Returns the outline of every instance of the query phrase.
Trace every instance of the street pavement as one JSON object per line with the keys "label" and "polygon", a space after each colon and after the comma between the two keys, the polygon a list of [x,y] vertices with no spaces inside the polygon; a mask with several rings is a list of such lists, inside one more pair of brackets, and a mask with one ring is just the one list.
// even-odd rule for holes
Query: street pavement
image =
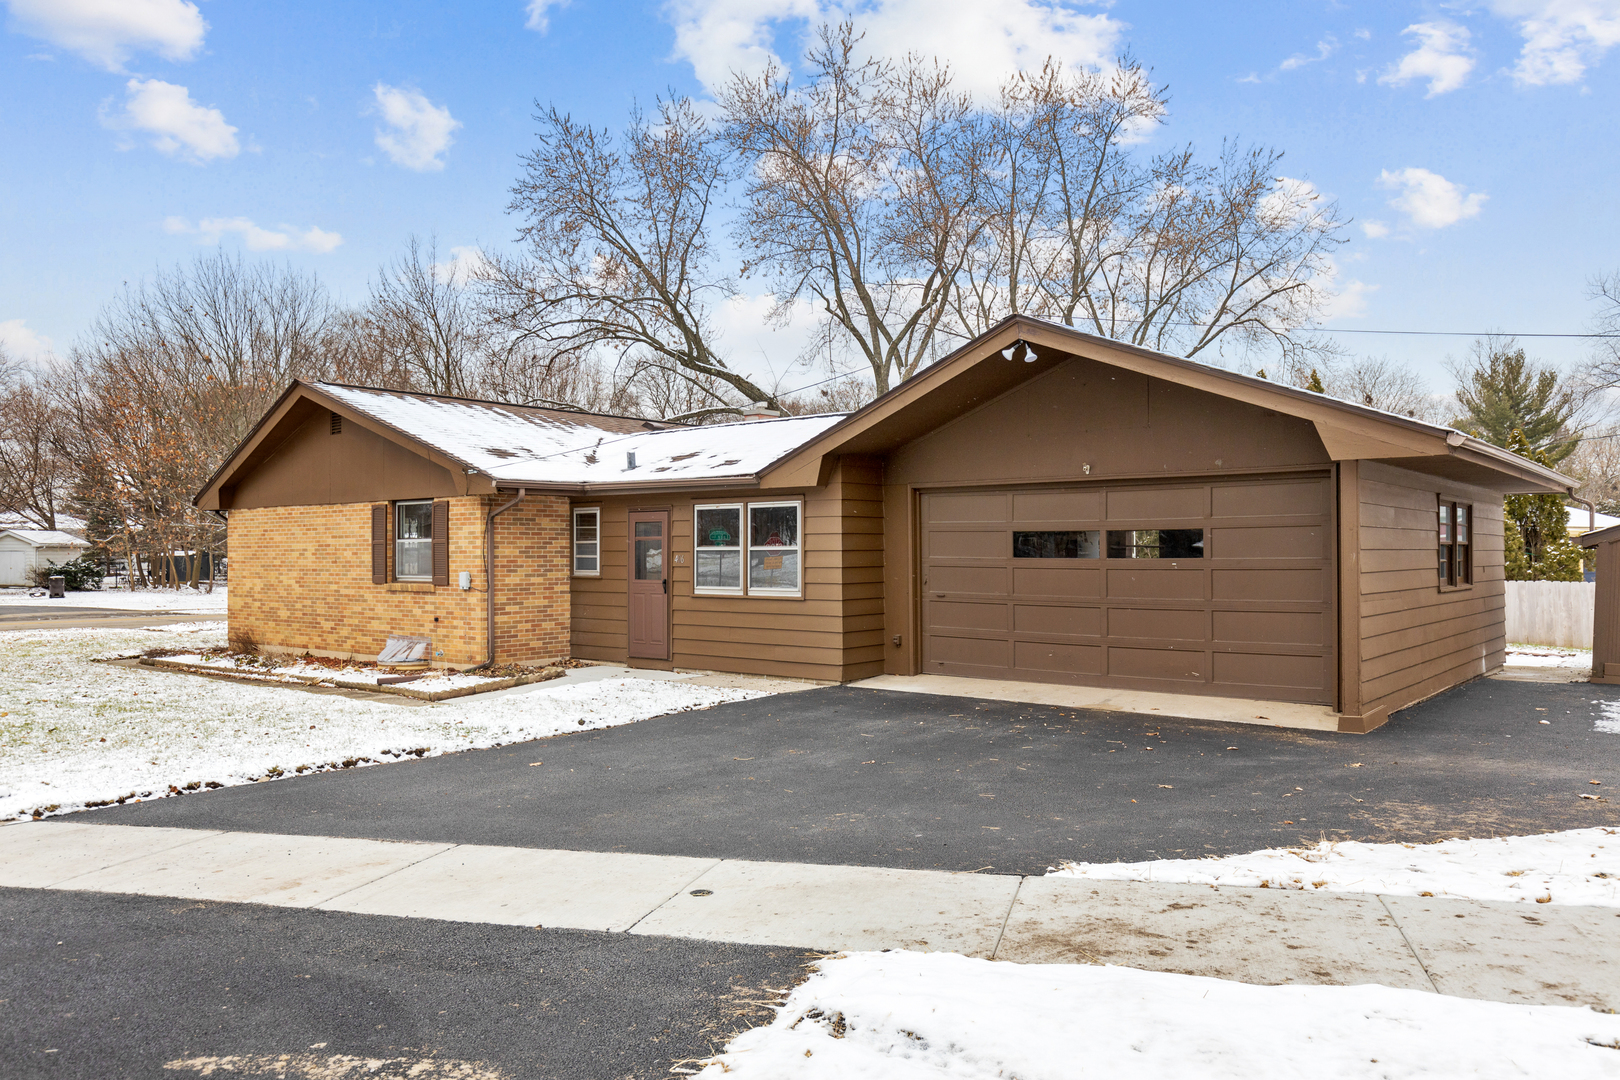
{"label": "street pavement", "polygon": [[[601,1080],[668,1077],[678,1062],[713,1054],[733,1034],[770,1018],[760,1003],[799,978],[807,958],[797,950],[652,937],[390,917],[85,892],[0,888],[0,1074],[11,1080],[66,1078],[97,1080],[243,1076],[456,1078],[460,1080]],[[339,1071],[354,1056],[389,1063]]]}
{"label": "street pavement", "polygon": [[74,821],[730,859],[1037,875],[1061,860],[1104,861],[1219,855],[1332,839],[1425,842],[1457,836],[1512,835],[1620,823],[1615,802],[1583,800],[1591,779],[1620,788],[1620,736],[1594,730],[1600,700],[1620,700],[1620,687],[1482,679],[1398,714],[1389,724],[1367,735],[1308,732],[829,686],[540,741],[101,809],[74,816]]}

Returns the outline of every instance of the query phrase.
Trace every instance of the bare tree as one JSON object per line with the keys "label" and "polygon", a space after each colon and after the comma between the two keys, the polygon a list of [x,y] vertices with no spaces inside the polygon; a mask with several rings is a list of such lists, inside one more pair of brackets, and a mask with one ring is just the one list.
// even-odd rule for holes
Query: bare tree
{"label": "bare tree", "polygon": [[746,193],[736,232],[746,255],[745,271],[770,275],[781,316],[801,299],[810,298],[826,321],[823,329],[870,366],[879,393],[907,377],[934,354],[955,284],[986,225],[983,205],[992,150],[992,128],[966,95],[953,90],[948,68],[913,55],[897,63],[857,57],[860,36],[846,23],[820,29],[817,43],[808,54],[809,78],[797,85],[774,63],[757,76],[735,75],[718,96],[729,141],[746,166]]}
{"label": "bare tree", "polygon": [[381,366],[405,375],[412,389],[443,395],[474,397],[484,388],[489,350],[495,335],[463,268],[439,262],[436,237],[423,246],[412,234],[403,253],[380,270],[362,315],[370,350],[386,359]]}
{"label": "bare tree", "polygon": [[1446,409],[1421,376],[1409,367],[1392,361],[1387,357],[1372,358],[1368,357],[1340,366],[1329,366],[1324,382],[1327,393],[1342,400],[1429,422],[1444,422]]}
{"label": "bare tree", "polygon": [[634,372],[656,366],[697,382],[719,381],[748,401],[773,400],[769,393],[727,363],[715,342],[710,307],[733,292],[731,281],[716,267],[710,236],[715,207],[733,176],[729,160],[698,110],[686,99],[660,100],[655,123],[637,110],[618,145],[607,131],[592,129],[551,107],[539,115],[538,147],[523,158],[525,171],[513,188],[509,211],[522,216],[523,257],[489,256],[486,280],[496,324],[506,331],[507,350],[580,362],[601,358]]}
{"label": "bare tree", "polygon": [[67,484],[67,463],[58,451],[55,409],[31,372],[0,348],[0,513],[16,516],[42,529],[56,529],[56,513]]}
{"label": "bare tree", "polygon": [[1590,374],[1598,388],[1609,389],[1620,387],[1620,270],[1595,275],[1589,280],[1588,298],[1598,303],[1599,309],[1592,322],[1592,330],[1602,336],[1596,344],[1590,363]]}

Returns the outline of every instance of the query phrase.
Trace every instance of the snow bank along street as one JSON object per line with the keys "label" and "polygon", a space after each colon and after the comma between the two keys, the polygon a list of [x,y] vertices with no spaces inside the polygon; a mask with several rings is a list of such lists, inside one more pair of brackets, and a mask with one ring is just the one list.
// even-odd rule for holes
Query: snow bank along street
{"label": "snow bank along street", "polygon": [[1620,1017],[1572,1007],[1511,1005],[1454,998],[1382,986],[1254,986],[1208,978],[1116,968],[994,963],[946,954],[855,953],[824,960],[810,979],[793,990],[773,1023],[741,1034],[700,1077],[781,1080],[999,1080],[1067,1080],[1079,1076],[1157,1080],[1170,1077],[1251,1079],[1260,1075],[1390,1079],[1440,1076],[1609,1077],[1620,1075]]}
{"label": "snow bank along street", "polygon": [[756,696],[752,691],[688,685],[678,681],[605,680],[575,684],[540,684],[424,706],[360,700],[275,686],[242,685],[202,677],[93,662],[96,658],[132,654],[155,648],[192,649],[224,645],[224,623],[202,623],[143,630],[75,629],[0,632],[0,820],[67,812],[88,806],[245,783],[326,768],[350,767],[529,740],[566,732],[624,724],[660,715]]}
{"label": "snow bank along street", "polygon": [[1620,907],[1620,828],[1599,827],[1543,835],[1448,841],[1424,845],[1324,841],[1315,847],[1276,849],[1202,860],[1158,860],[1128,863],[1063,863],[1053,875],[1097,880],[1169,882],[1242,887],[1465,898],[1487,900]]}
{"label": "snow bank along street", "polygon": [[61,611],[83,608],[115,609],[136,612],[169,612],[224,615],[227,609],[227,586],[219,585],[210,593],[185,587],[174,589],[131,589],[112,588],[68,593],[64,598],[51,600],[30,594],[39,590],[15,588],[0,589],[0,609],[9,606],[48,606]]}

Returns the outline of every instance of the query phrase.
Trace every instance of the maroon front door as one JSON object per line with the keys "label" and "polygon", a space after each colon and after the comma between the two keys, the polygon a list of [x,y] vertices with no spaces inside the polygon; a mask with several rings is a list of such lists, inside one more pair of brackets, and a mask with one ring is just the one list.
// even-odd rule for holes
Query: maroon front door
{"label": "maroon front door", "polygon": [[629,657],[665,660],[670,658],[667,542],[669,530],[669,512],[630,512],[628,600]]}

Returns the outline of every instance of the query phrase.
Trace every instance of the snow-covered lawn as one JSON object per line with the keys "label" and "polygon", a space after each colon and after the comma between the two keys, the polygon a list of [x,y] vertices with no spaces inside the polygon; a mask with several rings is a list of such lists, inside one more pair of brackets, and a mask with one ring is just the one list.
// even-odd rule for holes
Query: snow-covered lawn
{"label": "snow-covered lawn", "polygon": [[111,800],[158,797],[178,789],[224,786],[315,769],[368,764],[512,743],[567,732],[625,724],[652,717],[760,695],[752,691],[695,686],[679,681],[612,679],[580,683],[540,683],[512,691],[423,705],[360,700],[279,686],[243,684],[145,668],[95,663],[92,658],[136,653],[153,648],[197,649],[225,644],[225,624],[215,622],[139,630],[90,629],[0,632],[0,821],[30,815],[37,810],[60,813]]}
{"label": "snow-covered lawn", "polygon": [[1204,977],[1109,967],[1019,964],[971,959],[948,953],[887,952],[846,954],[819,962],[818,971],[793,991],[771,1024],[741,1034],[699,1076],[740,1080],[1070,1080],[1077,1077],[1156,1080],[1309,1076],[1314,1078],[1499,1077],[1615,1077],[1620,1069],[1620,1017],[1572,1007],[1507,1005],[1379,986],[1257,986]]}
{"label": "snow-covered lawn", "polygon": [[1383,894],[1620,907],[1620,828],[1599,827],[1540,835],[1449,841],[1429,845],[1326,842],[1307,848],[1267,849],[1245,854],[1199,860],[1160,860],[1130,863],[1064,863],[1050,874],[1093,879],[1163,882]]}
{"label": "snow-covered lawn", "polygon": [[107,588],[97,591],[70,592],[63,598],[55,600],[29,594],[30,590],[18,588],[0,588],[0,608],[16,605],[49,605],[56,608],[69,609],[77,607],[127,610],[139,612],[158,611],[223,615],[227,609],[227,587],[219,584],[212,593],[183,587],[176,589],[135,589]]}
{"label": "snow-covered lawn", "polygon": [[1545,667],[1591,671],[1593,656],[1592,651],[1551,646],[1521,645],[1509,645],[1506,650],[1505,667]]}

